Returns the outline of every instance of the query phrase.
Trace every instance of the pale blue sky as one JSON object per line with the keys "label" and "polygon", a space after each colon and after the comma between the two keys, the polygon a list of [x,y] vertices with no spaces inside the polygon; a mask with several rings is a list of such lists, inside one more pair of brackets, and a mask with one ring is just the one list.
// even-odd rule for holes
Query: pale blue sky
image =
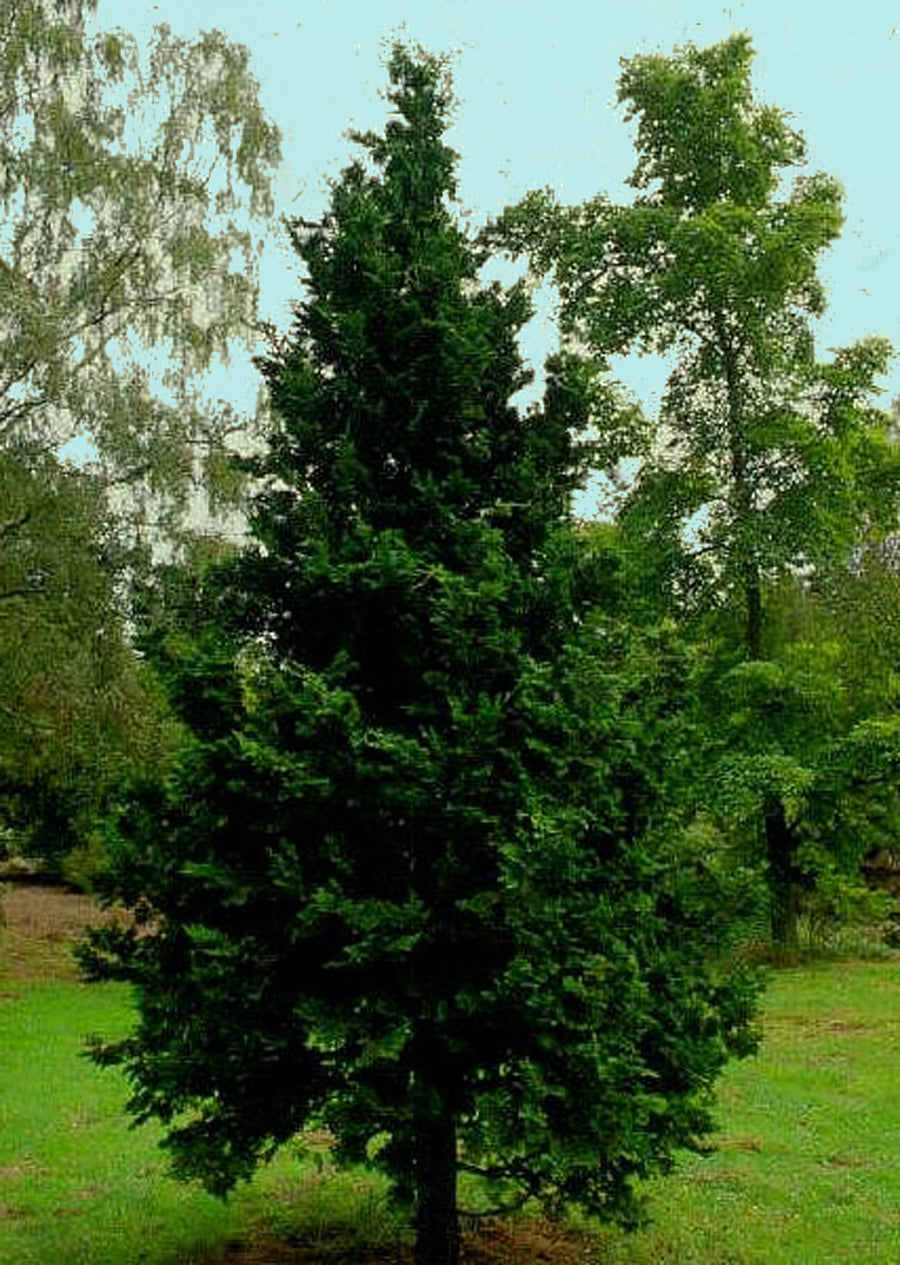
{"label": "pale blue sky", "polygon": [[[250,48],[265,107],[286,135],[277,197],[283,209],[314,218],[327,201],[322,177],[337,174],[355,150],[342,134],[350,127],[381,129],[386,117],[384,56],[395,38],[455,55],[453,77],[459,110],[448,140],[460,153],[459,194],[477,223],[535,187],[554,186],[564,201],[575,203],[602,190],[615,200],[628,201],[633,193],[623,185],[636,162],[630,133],[614,103],[619,58],[645,52],[668,52],[687,41],[704,46],[747,29],[757,51],[753,80],[762,99],[788,110],[808,141],[810,170],[824,170],[845,184],[847,221],[842,239],[825,258],[821,273],[829,291],[829,314],[819,327],[820,352],[875,332],[885,334],[900,348],[900,166],[895,157],[900,130],[900,0],[773,0],[746,0],[726,5],[714,0],[642,0],[614,5],[578,0],[319,0],[158,0],[100,0],[97,22],[147,36],[154,23],[167,22],[179,35],[215,27]],[[262,274],[262,307],[279,325],[286,323],[288,303],[298,296],[295,273],[276,255]],[[617,363],[616,372],[652,411],[664,372],[647,358]],[[527,334],[523,349],[538,369],[553,340],[552,320],[545,313]],[[884,404],[900,393],[900,361],[885,384]]]}

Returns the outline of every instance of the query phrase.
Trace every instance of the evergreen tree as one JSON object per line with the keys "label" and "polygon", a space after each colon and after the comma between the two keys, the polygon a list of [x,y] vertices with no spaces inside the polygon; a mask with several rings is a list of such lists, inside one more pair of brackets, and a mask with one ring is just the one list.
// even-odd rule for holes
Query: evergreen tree
{"label": "evergreen tree", "polygon": [[136,910],[140,929],[96,932],[87,958],[92,970],[132,981],[141,1017],[134,1035],[94,1050],[97,1061],[122,1065],[133,1084],[132,1113],[164,1120],[177,1170],[223,1193],[294,1133],[315,1122],[332,1132],[338,1158],[380,1166],[414,1212],[418,1265],[451,1265],[459,1259],[458,1173],[477,1175],[503,1204],[532,1198],[626,1219],[635,1212],[631,1180],[662,1168],[709,1129],[708,1090],[726,1058],[749,1048],[753,989],[707,971],[703,923],[662,873],[650,836],[657,823],[654,787],[666,738],[643,736],[653,688],[634,715],[635,678],[601,667],[590,621],[567,569],[570,500],[590,451],[571,431],[614,416],[615,398],[571,356],[552,361],[545,407],[521,413],[510,401],[525,381],[515,339],[530,310],[523,287],[481,286],[477,273],[486,256],[453,222],[454,155],[443,142],[450,104],[439,63],[395,49],[390,65],[394,114],[382,135],[356,136],[369,158],[342,173],[323,223],[292,227],[308,279],[292,333],[263,362],[277,425],[254,473],[267,481],[252,514],[256,544],[209,572],[197,602],[216,617],[165,658],[174,699],[194,739],[168,782],[135,789],[115,829],[107,894]]}

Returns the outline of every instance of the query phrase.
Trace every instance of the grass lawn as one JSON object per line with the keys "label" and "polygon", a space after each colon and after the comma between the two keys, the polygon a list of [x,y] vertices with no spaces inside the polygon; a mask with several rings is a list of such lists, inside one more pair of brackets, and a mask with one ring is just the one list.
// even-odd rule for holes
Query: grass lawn
{"label": "grass lawn", "polygon": [[674,1175],[652,1185],[654,1226],[631,1237],[603,1231],[600,1261],[626,1265],[810,1265],[896,1265],[900,1258],[900,1098],[896,1091],[900,1053],[900,961],[831,962],[774,972],[763,1009],[765,1040],[759,1055],[729,1069],[719,1088],[721,1130],[715,1155],[687,1159]]}
{"label": "grass lawn", "polygon": [[[127,1090],[118,1074],[96,1068],[78,1055],[89,1032],[122,1033],[129,1024],[128,993],[117,985],[82,986],[74,977],[66,949],[72,926],[89,916],[88,902],[29,889],[7,897],[8,924],[0,935],[0,1261],[28,1265],[310,1265],[314,1262],[394,1263],[409,1259],[402,1229],[384,1206],[379,1187],[362,1174],[333,1174],[322,1144],[313,1159],[281,1158],[227,1205],[169,1179],[153,1128],[129,1130],[122,1109]],[[823,963],[774,972],[764,1010],[765,1043],[759,1056],[731,1068],[719,1087],[721,1129],[714,1156],[686,1158],[674,1175],[649,1186],[654,1225],[633,1235],[583,1225],[581,1233],[526,1219],[468,1239],[466,1265],[760,1265],[895,1265],[900,1259],[900,1099],[894,1090],[900,1058],[900,960]]]}

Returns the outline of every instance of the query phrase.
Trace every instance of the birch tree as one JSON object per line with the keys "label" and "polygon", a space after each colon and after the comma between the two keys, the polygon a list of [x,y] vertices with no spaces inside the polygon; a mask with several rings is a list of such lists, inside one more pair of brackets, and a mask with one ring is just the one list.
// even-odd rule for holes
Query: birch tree
{"label": "birch tree", "polygon": [[262,109],[247,50],[213,30],[190,42],[159,26],[146,50],[128,33],[96,31],[92,0],[5,0],[0,18],[0,445],[9,453],[57,452],[77,436],[91,442],[108,483],[142,490],[132,504],[139,516],[151,497],[161,524],[177,522],[197,481],[225,492],[223,454],[230,435],[246,423],[227,403],[208,398],[203,374],[237,342],[256,343],[258,228],[273,211],[272,176],[280,154],[280,133]]}

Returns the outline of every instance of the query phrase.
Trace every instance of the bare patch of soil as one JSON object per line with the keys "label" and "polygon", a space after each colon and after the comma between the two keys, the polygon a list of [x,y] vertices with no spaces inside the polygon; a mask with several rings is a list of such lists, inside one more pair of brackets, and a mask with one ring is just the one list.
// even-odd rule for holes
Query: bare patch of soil
{"label": "bare patch of soil", "polygon": [[885,1027],[885,1021],[879,1018],[865,1021],[830,1019],[823,1016],[784,1015],[776,1017],[770,1017],[767,1021],[767,1031],[772,1034],[785,1035],[790,1034],[789,1039],[800,1038],[819,1040],[829,1035],[837,1037],[856,1037],[869,1036],[874,1028],[881,1030]]}
{"label": "bare patch of soil", "polygon": [[[591,1236],[542,1219],[491,1222],[464,1237],[461,1265],[589,1265],[597,1259],[597,1241]],[[361,1255],[358,1246],[348,1253],[338,1246],[324,1255],[321,1246],[314,1249],[291,1247],[279,1241],[262,1238],[251,1242],[233,1241],[203,1260],[203,1265],[412,1265],[412,1249],[380,1249]]]}
{"label": "bare patch of soil", "polygon": [[596,1260],[597,1242],[592,1236],[543,1219],[490,1223],[478,1234],[467,1239],[463,1256],[464,1265],[583,1265]]}
{"label": "bare patch of soil", "polygon": [[72,980],[78,979],[78,971],[71,954],[71,947],[86,927],[109,919],[111,915],[101,910],[90,897],[60,887],[16,882],[6,886],[0,901],[0,982],[17,982]]}

